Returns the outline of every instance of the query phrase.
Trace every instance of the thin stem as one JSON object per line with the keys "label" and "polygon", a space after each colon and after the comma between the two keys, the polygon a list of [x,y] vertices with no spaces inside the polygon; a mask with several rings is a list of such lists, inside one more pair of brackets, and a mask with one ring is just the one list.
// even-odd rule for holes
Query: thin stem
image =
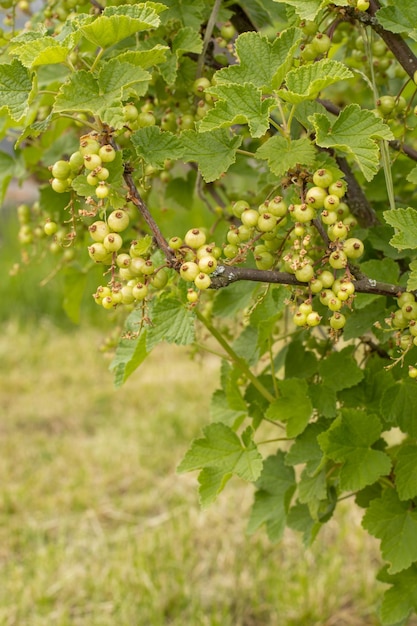
{"label": "thin stem", "polygon": [[203,350],[218,357],[223,360],[232,360],[230,355],[225,354],[221,353],[220,352],[208,347],[208,346],[196,342],[194,345],[197,349]]}
{"label": "thin stem", "polygon": [[95,68],[104,52],[104,48],[100,48],[94,61],[93,64],[90,69],[91,73]]}
{"label": "thin stem", "polygon": [[380,145],[380,149],[383,168],[384,172],[387,191],[390,206],[391,210],[396,208],[392,175],[387,141],[381,139]]}
{"label": "thin stem", "polygon": [[213,31],[217,18],[218,13],[220,9],[221,4],[221,0],[215,0],[212,11],[208,20],[205,32],[203,44],[203,48],[198,60],[196,75],[198,79],[202,74],[205,58],[206,52],[212,36]]}
{"label": "thin stem", "polygon": [[195,312],[200,322],[204,325],[209,332],[217,341],[237,366],[247,377],[266,400],[271,403],[275,401],[276,399],[262,384],[249,368],[244,360],[236,353],[228,342],[224,337],[210,322],[197,308]]}
{"label": "thin stem", "polygon": [[239,154],[250,157],[251,158],[256,158],[254,153],[250,152],[243,149],[238,149],[235,151]]}

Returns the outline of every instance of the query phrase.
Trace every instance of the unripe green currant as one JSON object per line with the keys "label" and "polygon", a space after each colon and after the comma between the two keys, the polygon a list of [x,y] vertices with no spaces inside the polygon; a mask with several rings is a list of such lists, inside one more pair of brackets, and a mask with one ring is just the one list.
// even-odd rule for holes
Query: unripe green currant
{"label": "unripe green currant", "polygon": [[235,257],[239,253],[239,249],[238,246],[231,244],[226,244],[223,249],[223,253],[226,258],[231,259]]}
{"label": "unripe green currant", "polygon": [[308,301],[301,303],[298,308],[298,310],[306,315],[307,315],[313,311],[312,304]]}
{"label": "unripe green currant", "polygon": [[194,262],[190,261],[183,264],[180,269],[180,275],[185,281],[190,282],[194,281],[194,280],[200,271],[198,265]]}
{"label": "unripe green currant", "polygon": [[329,194],[341,198],[345,195],[347,188],[347,186],[344,180],[339,179],[329,185],[328,190]]}
{"label": "unripe green currant", "polygon": [[121,253],[117,255],[116,259],[116,263],[119,268],[128,268],[132,262],[132,258],[128,254],[124,253]]}
{"label": "unripe green currant", "polygon": [[316,213],[313,207],[303,203],[304,204],[290,205],[289,209],[291,217],[295,222],[306,223],[310,221],[316,217]]}
{"label": "unripe green currant", "polygon": [[335,312],[329,319],[329,323],[330,327],[334,330],[339,330],[343,328],[344,327],[346,323],[346,319],[344,315],[338,312]]}
{"label": "unripe green currant", "polygon": [[244,225],[249,227],[253,227],[257,226],[259,217],[259,214],[257,210],[253,209],[247,209],[242,212],[242,213],[240,217],[241,220]]}
{"label": "unripe green currant", "polygon": [[103,244],[105,248],[106,248],[108,252],[117,252],[123,245],[123,239],[118,233],[114,233],[110,232],[109,234],[104,237]]}
{"label": "unripe green currant", "polygon": [[364,252],[364,245],[362,241],[357,238],[349,238],[344,241],[343,246],[343,250],[346,256],[350,259],[356,259],[362,256]]}
{"label": "unripe green currant", "polygon": [[236,30],[232,22],[228,21],[221,26],[220,31],[220,36],[226,40],[228,41],[232,39],[236,34]]}
{"label": "unripe green currant", "polygon": [[417,368],[413,366],[409,366],[408,374],[410,378],[415,379],[417,378]]}
{"label": "unripe green currant", "polygon": [[386,95],[378,99],[376,103],[378,111],[385,117],[390,115],[394,111],[396,104],[395,97]]}
{"label": "unripe green currant", "polygon": [[124,120],[127,122],[131,122],[136,121],[139,115],[139,111],[133,103],[129,103],[124,106],[122,110],[123,112]]}
{"label": "unripe green currant", "polygon": [[169,239],[168,242],[169,247],[173,250],[177,250],[182,246],[183,242],[181,238],[174,236]]}
{"label": "unripe green currant", "polygon": [[205,89],[209,88],[211,86],[211,82],[208,78],[204,77],[199,77],[201,78],[196,79],[193,85],[192,92],[193,90],[194,95],[199,96],[200,96],[204,93]]}
{"label": "unripe green currant", "polygon": [[321,317],[317,312],[314,311],[312,312],[306,316],[306,324],[311,327],[314,327],[320,324],[322,318]]}
{"label": "unripe green currant", "polygon": [[99,181],[96,175],[92,172],[91,172],[86,176],[86,180],[88,184],[95,187],[98,185]]}
{"label": "unripe green currant", "polygon": [[330,300],[330,299],[334,298],[334,292],[330,289],[323,289],[320,293],[319,297],[320,303],[327,307]]}
{"label": "unripe green currant", "polygon": [[303,20],[300,24],[300,26],[304,34],[308,36],[313,36],[317,33],[318,27],[316,23],[314,21],[310,20]]}
{"label": "unripe green currant", "polygon": [[307,263],[303,266],[299,268],[295,271],[295,276],[298,281],[303,282],[309,282],[314,276],[314,271],[313,266]]}
{"label": "unripe green currant", "polygon": [[274,256],[270,253],[266,251],[259,253],[255,257],[255,262],[257,269],[264,270],[268,270],[272,268],[275,262],[275,260]]}
{"label": "unripe green currant", "polygon": [[322,281],[318,278],[314,278],[310,281],[309,285],[311,292],[314,294],[320,293],[323,289],[323,285]]}
{"label": "unripe green currant", "polygon": [[134,276],[138,276],[143,275],[143,270],[145,263],[145,259],[141,257],[135,257],[133,258],[129,256],[130,260],[130,264],[128,265],[129,269],[129,272]]}
{"label": "unripe green currant", "polygon": [[300,326],[305,326],[307,322],[307,316],[306,314],[301,312],[302,311],[298,311],[294,314],[293,319],[293,323],[297,326],[302,327]]}
{"label": "unripe green currant", "polygon": [[123,285],[121,289],[122,301],[123,304],[129,304],[133,303],[135,299],[133,295],[133,287],[130,285]]}
{"label": "unripe green currant", "polygon": [[204,290],[209,288],[211,284],[211,280],[209,275],[205,273],[201,272],[195,277],[194,282],[195,286],[200,290]]}
{"label": "unripe green currant", "polygon": [[214,257],[210,255],[206,255],[199,259],[198,264],[199,270],[204,273],[209,274],[210,274],[216,270],[217,266],[217,261]]}
{"label": "unripe green currant", "polygon": [[323,205],[324,209],[328,210],[329,211],[336,211],[340,203],[340,198],[336,195],[332,194],[328,194],[324,200]]}
{"label": "unripe green currant", "polygon": [[153,287],[158,290],[163,289],[166,285],[168,281],[168,276],[167,272],[163,269],[160,269],[159,271],[152,276],[150,282],[152,286]]}
{"label": "unripe green currant", "polygon": [[149,276],[153,274],[155,270],[155,267],[152,260],[151,259],[147,259],[144,263],[142,268],[142,272],[145,276]]}
{"label": "unripe green currant", "polygon": [[112,295],[108,295],[110,296],[105,296],[101,301],[102,306],[106,309],[110,309],[114,307],[115,304],[113,299]]}
{"label": "unripe green currant", "polygon": [[139,282],[132,287],[132,294],[135,300],[142,300],[146,297],[148,293],[148,289],[146,285],[146,284]]}
{"label": "unripe green currant", "polygon": [[340,300],[336,297],[331,297],[333,298],[329,298],[327,305],[330,310],[333,311],[338,311],[341,309],[342,305],[342,301]]}
{"label": "unripe green currant", "polygon": [[84,164],[85,168],[91,171],[101,166],[102,162],[102,161],[98,154],[85,154],[84,157]]}
{"label": "unripe green currant", "polygon": [[340,250],[336,250],[331,253],[329,257],[329,265],[335,269],[342,269],[346,267],[347,263],[347,256],[344,251]]}
{"label": "unripe green currant", "polygon": [[276,217],[283,217],[287,214],[288,210],[287,205],[281,196],[276,196],[269,202],[268,207],[268,212],[269,212]]}
{"label": "unripe green currant", "polygon": [[98,263],[102,263],[107,259],[109,254],[109,250],[105,247],[103,243],[97,242],[92,245],[88,247],[88,252],[91,259]]}
{"label": "unripe green currant", "polygon": [[92,173],[97,177],[98,181],[104,181],[108,179],[110,175],[110,173],[108,169],[100,166],[100,167],[95,168]]}
{"label": "unripe green currant", "polygon": [[62,180],[66,180],[70,177],[71,173],[71,167],[69,162],[62,160],[57,160],[53,165],[51,169],[51,173],[53,177]]}
{"label": "unripe green currant", "polygon": [[410,303],[414,303],[415,301],[415,297],[413,293],[409,292],[404,292],[398,297],[397,302],[399,307],[401,307],[405,304]]}
{"label": "unripe green currant", "polygon": [[194,289],[190,288],[187,292],[187,300],[192,304],[196,303],[197,302],[199,298],[199,294]]}
{"label": "unripe green currant", "polygon": [[152,111],[147,111],[139,113],[137,120],[137,123],[140,128],[153,126],[156,124],[156,120],[155,116]]}
{"label": "unripe green currant", "polygon": [[330,241],[342,240],[346,239],[348,234],[348,230],[347,226],[342,223],[344,222],[337,222],[337,223],[329,226],[327,231]]}
{"label": "unripe green currant", "polygon": [[370,4],[371,3],[367,0],[357,0],[356,9],[359,11],[365,11],[369,8]]}
{"label": "unripe green currant", "polygon": [[44,231],[47,236],[51,236],[55,234],[58,230],[58,226],[56,222],[49,220],[51,221],[47,221],[44,225]]}
{"label": "unripe green currant", "polygon": [[409,324],[409,320],[406,319],[402,310],[400,309],[395,312],[392,318],[392,325],[393,327],[398,329],[402,329],[406,328]]}
{"label": "unripe green currant", "polygon": [[258,221],[256,227],[260,232],[267,232],[272,231],[275,227],[277,223],[276,217],[269,213],[264,213],[258,217]]}
{"label": "unripe green currant", "polygon": [[241,200],[234,202],[232,205],[232,212],[234,216],[240,218],[243,211],[247,210],[251,207],[250,206],[246,201]]}
{"label": "unripe green currant", "polygon": [[92,239],[97,242],[103,242],[105,236],[109,234],[110,230],[106,222],[100,220],[96,221],[88,227],[89,232]]}
{"label": "unripe green currant", "polygon": [[53,190],[57,193],[64,193],[68,191],[69,187],[68,178],[67,180],[63,180],[58,178],[53,178],[51,182],[51,186]]}
{"label": "unripe green currant", "polygon": [[318,209],[323,207],[324,201],[327,196],[327,191],[322,187],[316,186],[309,189],[306,194],[306,203],[314,208]]}
{"label": "unripe green currant", "polygon": [[331,40],[326,34],[322,33],[317,33],[313,39],[311,43],[317,54],[326,54],[331,46]]}
{"label": "unripe green currant", "polygon": [[[98,154],[100,147],[100,143],[93,137],[89,135],[85,135],[85,136],[81,138],[79,151],[83,157],[87,155]],[[100,163],[101,165],[101,158]],[[95,168],[90,168],[93,169]]]}
{"label": "unripe green currant", "polygon": [[108,225],[111,231],[116,232],[121,232],[127,229],[129,225],[129,216],[127,212],[123,210],[119,209],[110,213],[107,219]]}
{"label": "unripe green currant", "polygon": [[324,188],[329,187],[333,182],[333,176],[331,172],[324,168],[320,168],[322,169],[316,170],[313,174],[313,183],[317,186]]}
{"label": "unripe green currant", "polygon": [[72,153],[69,160],[70,167],[73,172],[77,172],[84,164],[84,160],[83,156],[80,151],[75,151],[77,152]]}
{"label": "unripe green currant", "polygon": [[417,318],[417,303],[413,302],[409,302],[409,303],[404,304],[401,308],[405,318],[409,320],[416,320]]}
{"label": "unripe green currant", "polygon": [[109,163],[113,161],[116,157],[116,152],[114,148],[109,144],[104,144],[106,145],[101,146],[98,153],[103,163]]}
{"label": "unripe green currant", "polygon": [[324,224],[328,225],[332,225],[336,223],[338,219],[338,216],[336,212],[337,211],[333,211],[323,210],[321,214],[321,219]]}
{"label": "unripe green currant", "polygon": [[196,249],[202,246],[206,243],[206,235],[204,231],[197,228],[188,230],[184,238],[184,243],[191,248]]}
{"label": "unripe green currant", "polygon": [[106,182],[102,181],[100,181],[95,190],[95,193],[98,199],[105,199],[109,194],[110,189]]}
{"label": "unripe green currant", "polygon": [[230,243],[234,243],[239,244],[240,242],[244,242],[249,240],[253,235],[254,231],[254,229],[249,227],[243,224],[239,227],[238,227],[236,232],[238,239],[239,240],[235,242],[233,241],[228,242]]}

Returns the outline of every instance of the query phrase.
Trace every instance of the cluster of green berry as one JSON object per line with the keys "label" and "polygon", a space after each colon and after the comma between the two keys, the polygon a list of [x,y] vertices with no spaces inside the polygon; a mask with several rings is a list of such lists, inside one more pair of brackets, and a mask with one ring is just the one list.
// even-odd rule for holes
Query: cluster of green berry
{"label": "cluster of green berry", "polygon": [[81,137],[79,149],[71,155],[68,161],[62,160],[56,161],[50,168],[52,176],[50,182],[53,190],[58,193],[65,193],[70,189],[73,179],[83,171],[86,175],[86,179],[87,183],[94,187],[94,193],[98,199],[103,199],[107,197],[109,193],[109,187],[106,181],[109,177],[110,173],[106,165],[114,160],[116,156],[116,150],[109,144],[101,145],[98,139],[98,135],[94,133],[90,133]]}
{"label": "cluster of green berry", "polygon": [[[388,326],[396,331],[396,343],[402,352],[401,360],[403,357],[412,347],[417,346],[417,304],[414,293],[408,292],[403,292],[398,296],[397,301],[398,309],[392,313],[390,317],[386,319]],[[409,376],[412,378],[417,378],[417,366],[409,366]]]}

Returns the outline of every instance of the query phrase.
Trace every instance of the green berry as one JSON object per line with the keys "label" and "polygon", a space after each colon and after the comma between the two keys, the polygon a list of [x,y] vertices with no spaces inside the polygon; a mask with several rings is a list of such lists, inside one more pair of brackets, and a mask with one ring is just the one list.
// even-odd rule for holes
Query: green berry
{"label": "green berry", "polygon": [[114,232],[122,232],[128,228],[130,222],[128,213],[123,210],[119,209],[114,211],[108,216],[107,221],[110,230]]}
{"label": "green berry", "polygon": [[313,177],[313,181],[316,186],[324,188],[328,188],[333,182],[333,174],[328,170],[323,168],[314,172]]}
{"label": "green berry", "polygon": [[62,180],[66,180],[70,177],[72,172],[70,163],[68,161],[60,160],[55,162],[51,169],[51,173],[53,177]]}
{"label": "green berry", "polygon": [[204,290],[209,288],[211,284],[211,280],[208,274],[201,272],[194,278],[194,283],[197,288],[201,290]]}
{"label": "green berry", "polygon": [[109,163],[113,161],[116,157],[116,152],[114,148],[109,144],[104,144],[106,145],[101,146],[98,153],[103,163]]}
{"label": "green berry", "polygon": [[184,244],[192,248],[196,249],[202,246],[206,243],[206,235],[204,231],[195,227],[194,229],[189,230],[186,234],[184,238]]}

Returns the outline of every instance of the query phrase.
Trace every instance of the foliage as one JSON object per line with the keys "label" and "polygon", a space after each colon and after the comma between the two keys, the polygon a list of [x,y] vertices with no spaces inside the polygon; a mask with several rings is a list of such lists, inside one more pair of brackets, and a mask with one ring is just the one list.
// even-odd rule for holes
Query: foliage
{"label": "foliage", "polygon": [[[1,40],[0,87],[3,137],[15,137],[15,155],[2,154],[1,193],[13,177],[23,180],[30,172],[39,182],[39,200],[32,206],[18,206],[19,236],[27,262],[47,249],[57,257],[56,267],[70,274],[64,307],[75,320],[90,269],[103,268],[103,279],[93,298],[125,327],[112,364],[117,385],[123,383],[161,341],[216,351],[222,359],[220,385],[211,402],[212,421],[191,445],[178,470],[199,470],[201,505],[212,503],[233,475],[255,484],[256,493],[248,531],[252,533],[264,524],[271,541],[280,539],[286,525],[301,531],[308,545],[332,516],[339,501],[349,497],[366,510],[362,526],[381,541],[381,553],[387,564],[379,577],[391,586],[381,603],[382,624],[404,624],[417,606],[408,589],[417,583],[415,491],[417,378],[416,221],[414,217],[416,136],[414,33],[407,34],[408,10],[405,2],[380,7],[376,0],[223,2],[169,0],[145,3],[52,1],[31,16],[20,32],[15,26],[16,15],[31,8],[26,2],[0,1],[9,10]],[[262,451],[272,424],[278,431],[276,451],[266,458]]]}

